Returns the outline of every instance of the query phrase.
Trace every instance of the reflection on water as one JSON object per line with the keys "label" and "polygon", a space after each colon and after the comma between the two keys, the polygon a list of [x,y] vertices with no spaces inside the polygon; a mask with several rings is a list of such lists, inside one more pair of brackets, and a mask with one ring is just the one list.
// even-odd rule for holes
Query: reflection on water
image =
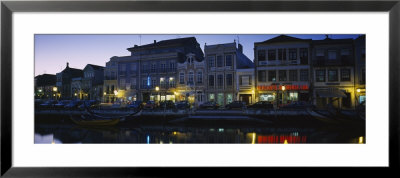
{"label": "reflection on water", "polygon": [[114,127],[101,127],[93,128],[70,125],[63,125],[65,126],[46,124],[38,124],[35,128],[35,143],[100,143],[129,143],[152,144],[198,143],[235,143],[258,144],[266,144],[277,143],[281,144],[304,143],[365,143],[364,137],[359,135],[355,136],[339,133],[322,131],[312,128],[224,128],[202,127],[186,127],[166,126],[162,125],[158,126],[139,126],[134,128]]}

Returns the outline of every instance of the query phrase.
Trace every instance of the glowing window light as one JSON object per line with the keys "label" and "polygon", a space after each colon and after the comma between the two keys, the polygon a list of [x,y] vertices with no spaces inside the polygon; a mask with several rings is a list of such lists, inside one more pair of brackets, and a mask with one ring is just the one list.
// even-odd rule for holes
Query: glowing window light
{"label": "glowing window light", "polygon": [[255,144],[256,133],[253,133],[252,136],[252,144]]}
{"label": "glowing window light", "polygon": [[362,144],[364,139],[362,136],[360,137],[359,138],[359,144]]}
{"label": "glowing window light", "polygon": [[286,138],[284,141],[284,144],[288,144],[288,142]]}
{"label": "glowing window light", "polygon": [[218,131],[220,132],[224,132],[224,128],[219,128]]}
{"label": "glowing window light", "polygon": [[150,86],[151,84],[151,80],[149,75],[147,78],[147,86]]}
{"label": "glowing window light", "polygon": [[175,131],[174,130],[173,135],[177,135],[177,132]]}
{"label": "glowing window light", "polygon": [[151,136],[147,135],[147,144],[150,144],[150,137]]}

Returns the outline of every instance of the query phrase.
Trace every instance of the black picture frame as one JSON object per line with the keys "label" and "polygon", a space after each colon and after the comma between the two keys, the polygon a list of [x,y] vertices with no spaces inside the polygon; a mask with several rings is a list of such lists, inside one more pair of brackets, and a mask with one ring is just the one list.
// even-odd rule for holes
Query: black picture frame
{"label": "black picture frame", "polygon": [[[183,173],[175,168],[141,168],[117,167],[97,168],[93,167],[87,168],[27,168],[13,167],[12,162],[12,62],[12,24],[13,12],[102,12],[155,11],[166,12],[177,11],[181,12],[190,11],[200,11],[205,12],[209,11],[242,12],[263,12],[267,11],[274,12],[366,12],[389,12],[389,18],[389,109],[389,153],[389,168],[376,168],[385,171],[393,170],[399,167],[399,124],[398,119],[400,118],[398,101],[400,101],[400,90],[399,86],[400,76],[400,38],[399,34],[400,30],[400,1],[308,1],[187,1],[128,1],[123,1],[1,1],[1,8],[1,127],[1,175],[7,177],[125,177],[177,175]],[[192,175],[213,175],[210,171],[217,171],[213,167],[208,170],[200,170],[196,168],[184,168],[190,173],[188,177]],[[226,172],[229,174],[234,174],[243,170],[236,168],[220,168],[217,172]],[[311,171],[308,169],[297,170],[297,172],[285,171],[285,174],[295,174],[309,172]],[[260,173],[265,170],[253,169],[248,175]],[[330,175],[341,174],[332,170],[327,170]],[[361,173],[368,172],[375,169],[365,169]]]}

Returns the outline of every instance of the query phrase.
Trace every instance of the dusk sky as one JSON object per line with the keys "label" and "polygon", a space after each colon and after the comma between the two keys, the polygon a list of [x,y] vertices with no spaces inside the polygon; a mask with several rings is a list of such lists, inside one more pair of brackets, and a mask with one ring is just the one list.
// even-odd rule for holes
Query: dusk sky
{"label": "dusk sky", "polygon": [[[206,42],[209,45],[225,43],[230,43],[235,40],[240,42],[243,46],[244,53],[249,59],[254,60],[254,42],[259,42],[267,40],[279,35],[229,35],[171,35],[136,35],[120,34],[116,35],[100,34],[86,35],[88,34],[76,35],[75,34],[69,35],[48,34],[50,35],[35,35],[35,76],[46,73],[47,74],[55,74],[61,71],[66,67],[66,63],[69,62],[69,66],[73,68],[83,69],[88,64],[93,64],[103,66],[113,56],[127,56],[131,54],[126,49],[135,45],[143,45],[151,43],[155,40],[159,41],[169,39],[189,37],[195,37],[203,50]],[[288,35],[294,37],[306,39],[324,39],[326,35]],[[329,35],[329,37],[334,39],[339,38],[355,38],[360,35]]]}

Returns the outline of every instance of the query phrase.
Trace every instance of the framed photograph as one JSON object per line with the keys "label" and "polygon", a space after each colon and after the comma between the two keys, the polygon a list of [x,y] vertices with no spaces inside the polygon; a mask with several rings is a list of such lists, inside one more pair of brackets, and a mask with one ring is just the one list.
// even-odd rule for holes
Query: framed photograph
{"label": "framed photograph", "polygon": [[[398,108],[399,35],[400,1],[173,1],[2,1],[1,9],[1,175],[8,177],[49,176],[98,177],[165,176],[180,173],[176,168],[208,174],[208,171],[235,172],[238,167],[274,168],[343,168],[379,168],[386,171],[399,166]],[[254,174],[265,173],[265,169],[255,169]],[[300,173],[289,171],[292,176]]]}

